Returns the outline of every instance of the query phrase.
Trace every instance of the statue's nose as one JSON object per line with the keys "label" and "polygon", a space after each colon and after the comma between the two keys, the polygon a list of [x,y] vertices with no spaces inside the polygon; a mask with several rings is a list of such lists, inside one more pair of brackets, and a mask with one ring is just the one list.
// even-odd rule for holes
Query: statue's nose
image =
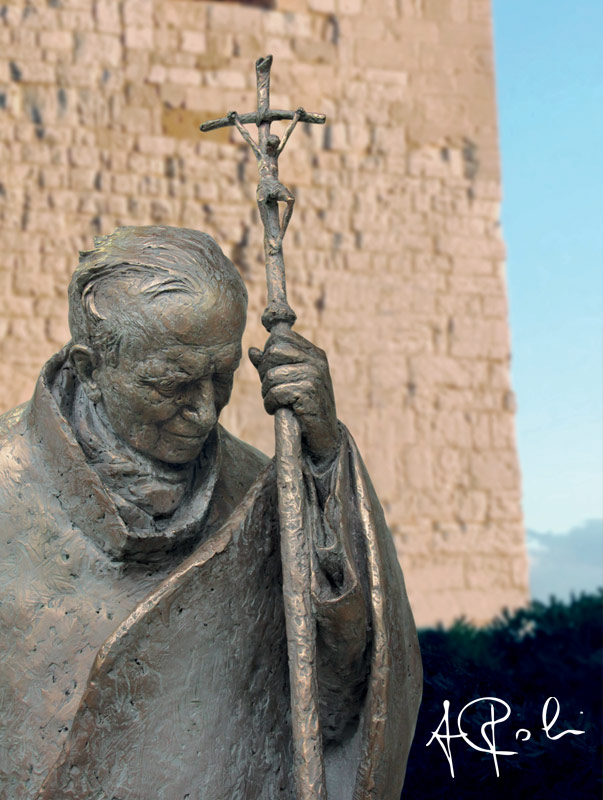
{"label": "statue's nose", "polygon": [[216,424],[217,420],[217,415],[215,406],[214,389],[212,379],[207,379],[188,393],[180,413],[183,418],[201,429],[208,430]]}

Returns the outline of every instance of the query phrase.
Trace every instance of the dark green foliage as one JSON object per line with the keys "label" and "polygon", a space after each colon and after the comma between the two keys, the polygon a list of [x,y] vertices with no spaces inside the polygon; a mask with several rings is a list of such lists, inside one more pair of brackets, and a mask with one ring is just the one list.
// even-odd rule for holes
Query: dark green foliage
{"label": "dark green foliage", "polygon": [[[448,630],[430,629],[419,632],[425,674],[424,697],[409,761],[403,800],[511,798],[515,800],[596,800],[601,797],[603,656],[603,589],[596,594],[583,595],[566,604],[552,599],[548,605],[536,602],[512,615],[508,614],[479,630],[461,619]],[[517,755],[498,757],[500,775],[497,779],[492,754],[477,752],[460,738],[450,740],[455,776],[453,780],[445,754],[436,740],[425,746],[444,718],[443,700],[450,700],[450,734],[458,733],[457,716],[465,704],[482,697],[500,698],[512,708],[510,718],[494,726],[497,750],[517,751]],[[475,744],[487,748],[479,727],[490,720],[490,703],[484,701],[463,714],[463,728]],[[550,737],[568,729],[585,730],[583,735],[567,734],[556,740],[549,739],[543,729],[543,706],[548,697],[556,697],[561,705],[558,720],[550,729]],[[514,734],[522,727],[532,732],[529,741],[517,741]],[[499,703],[494,703],[495,718],[503,717],[506,709]],[[552,722],[555,709],[551,702],[547,719]],[[485,732],[491,737],[490,725]]]}

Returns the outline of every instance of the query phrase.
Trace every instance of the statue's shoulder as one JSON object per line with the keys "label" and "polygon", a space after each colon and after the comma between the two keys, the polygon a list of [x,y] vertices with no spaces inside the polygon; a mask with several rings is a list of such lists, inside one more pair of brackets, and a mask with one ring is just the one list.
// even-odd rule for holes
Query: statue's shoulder
{"label": "statue's shoulder", "polygon": [[29,429],[27,412],[29,403],[24,403],[0,415],[0,468],[6,468],[9,462],[13,461],[19,452],[28,446],[27,435]]}
{"label": "statue's shoulder", "polygon": [[30,468],[32,460],[32,452],[28,408],[30,403],[24,403],[0,416],[0,513],[20,492],[20,488],[24,482],[31,482]]}
{"label": "statue's shoulder", "polygon": [[21,435],[26,429],[25,413],[29,404],[26,402],[0,415],[0,447],[2,447],[4,441],[11,438],[16,435]]}
{"label": "statue's shoulder", "polygon": [[7,556],[3,549],[7,535],[11,539],[14,527],[24,530],[31,528],[30,519],[33,512],[30,502],[32,492],[36,491],[39,483],[32,467],[33,455],[28,409],[28,402],[0,415],[0,562],[5,563]]}

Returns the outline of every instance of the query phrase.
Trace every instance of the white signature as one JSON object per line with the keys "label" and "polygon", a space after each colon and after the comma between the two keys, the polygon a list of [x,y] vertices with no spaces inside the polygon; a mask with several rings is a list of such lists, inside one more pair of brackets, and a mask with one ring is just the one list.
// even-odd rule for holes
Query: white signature
{"label": "white signature", "polygon": [[[451,747],[451,740],[459,738],[476,751],[491,753],[497,777],[499,777],[499,770],[498,757],[517,755],[517,751],[510,751],[498,750],[496,746],[495,726],[506,721],[511,713],[511,707],[503,700],[493,697],[483,697],[472,701],[466,704],[459,713],[456,721],[458,733],[450,733],[450,703],[447,699],[443,701],[444,711],[443,717],[426,746],[430,746],[435,739],[441,747],[450,765],[451,777],[455,777]],[[490,702],[490,720],[481,725],[481,736],[487,746],[481,746],[472,741],[462,726],[463,715],[469,708],[477,704]],[[558,720],[560,708],[559,701],[554,697],[549,697],[544,704],[542,711],[542,728],[549,740],[557,740],[568,734],[577,735],[585,734],[585,731],[570,729],[563,730],[555,734],[550,733]],[[515,740],[526,741],[531,738],[531,732],[524,728],[519,728],[515,734]],[[505,712],[503,716],[495,717],[495,704],[500,704],[498,711]],[[549,718],[549,708],[551,703],[555,704],[552,719]],[[445,732],[440,733],[443,727]]]}

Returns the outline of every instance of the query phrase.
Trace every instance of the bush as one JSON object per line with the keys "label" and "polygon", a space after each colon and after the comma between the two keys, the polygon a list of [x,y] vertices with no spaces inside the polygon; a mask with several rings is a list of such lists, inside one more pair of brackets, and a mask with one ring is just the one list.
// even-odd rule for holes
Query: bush
{"label": "bush", "polygon": [[[580,800],[601,797],[601,738],[603,654],[602,645],[603,589],[594,595],[582,595],[565,604],[554,599],[547,605],[537,602],[511,615],[507,613],[485,628],[476,628],[461,619],[448,630],[430,629],[419,631],[425,676],[423,700],[409,762],[402,800],[493,798]],[[477,751],[459,737],[449,741],[455,776],[451,776],[448,759],[435,737],[428,747],[433,731],[445,736],[443,701],[450,700],[449,734],[458,734],[457,717],[464,705],[476,699],[488,697],[507,702],[511,716],[493,726],[497,751],[515,751],[517,755],[497,755],[499,775],[497,779],[493,754]],[[489,747],[480,730],[482,724],[488,739],[492,739],[491,708],[499,721],[506,713],[502,702],[482,701],[463,712],[462,727],[473,743],[485,749]],[[543,707],[548,697],[557,698],[561,708],[554,726],[555,702],[548,703],[549,735],[543,730]],[[532,736],[524,741],[515,737],[519,728],[529,730]],[[580,735],[569,733],[553,739],[568,728],[585,732]]]}

